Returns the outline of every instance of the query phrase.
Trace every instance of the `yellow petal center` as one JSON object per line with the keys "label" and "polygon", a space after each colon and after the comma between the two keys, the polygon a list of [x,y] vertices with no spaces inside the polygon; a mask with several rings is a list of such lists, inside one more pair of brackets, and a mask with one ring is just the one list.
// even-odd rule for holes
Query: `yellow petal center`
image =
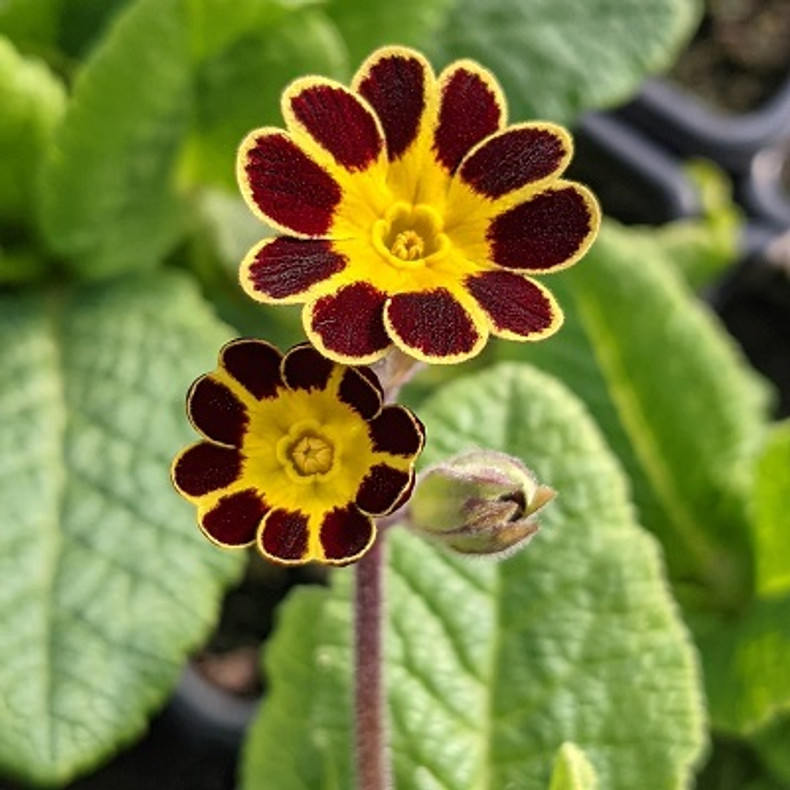
{"label": "yellow petal center", "polygon": [[392,205],[383,218],[376,221],[373,226],[372,233],[374,247],[387,262],[398,268],[412,268],[428,264],[438,256],[443,254],[449,247],[449,240],[442,230],[442,218],[432,207],[423,204],[415,206],[402,202]]}

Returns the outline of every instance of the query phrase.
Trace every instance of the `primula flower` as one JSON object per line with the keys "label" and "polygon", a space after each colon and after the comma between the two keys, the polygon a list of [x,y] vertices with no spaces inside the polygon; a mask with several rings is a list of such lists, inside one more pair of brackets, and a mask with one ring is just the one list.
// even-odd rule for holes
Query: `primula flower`
{"label": "primula flower", "polygon": [[414,484],[413,464],[424,443],[421,422],[404,406],[384,405],[382,391],[375,374],[367,368],[351,368],[332,363],[307,344],[294,347],[285,356],[265,341],[242,339],[227,344],[220,352],[218,369],[194,382],[187,397],[187,410],[192,424],[206,438],[182,451],[172,465],[172,478],[179,493],[197,506],[199,527],[210,540],[223,547],[245,547],[254,543],[263,556],[282,564],[323,563],[343,566],[360,558],[371,546],[377,533],[372,517],[391,513],[408,499]]}
{"label": "primula flower", "polygon": [[572,155],[572,139],[563,128],[543,121],[506,126],[505,100],[492,74],[470,60],[453,63],[436,78],[424,56],[403,47],[386,47],[375,52],[361,67],[349,88],[320,76],[298,79],[285,90],[281,104],[288,131],[268,127],[251,131],[240,147],[236,169],[242,193],[255,215],[285,234],[259,242],[247,255],[239,272],[242,285],[251,298],[268,303],[305,303],[303,321],[310,340],[323,354],[339,362],[368,363],[382,357],[392,343],[408,355],[427,362],[452,363],[477,355],[490,334],[516,340],[541,340],[558,330],[563,317],[549,290],[531,278],[575,264],[591,245],[600,223],[598,205],[589,190],[561,177]]}

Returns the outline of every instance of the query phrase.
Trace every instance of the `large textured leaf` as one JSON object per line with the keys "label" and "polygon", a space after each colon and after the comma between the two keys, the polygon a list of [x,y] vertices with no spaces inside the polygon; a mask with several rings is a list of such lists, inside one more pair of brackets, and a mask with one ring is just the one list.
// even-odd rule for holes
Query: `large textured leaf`
{"label": "large textured leaf", "polygon": [[724,609],[741,607],[750,598],[752,564],[746,503],[751,495],[752,460],[765,428],[766,392],[719,325],[693,295],[670,264],[659,241],[644,232],[632,232],[609,223],[586,260],[550,281],[566,311],[566,324],[553,342],[530,346],[502,345],[499,353],[528,360],[564,380],[587,404],[629,473],[643,523],[661,537],[674,581],[688,606],[706,605]]}
{"label": "large textured leaf", "polygon": [[65,103],[65,92],[62,85],[43,63],[22,57],[7,39],[0,37],[0,147],[4,164],[0,172],[0,220],[29,221],[33,209],[36,180],[42,157],[50,140],[54,128],[62,115]]}
{"label": "large textured leaf", "polygon": [[[635,526],[621,474],[598,433],[575,399],[554,381],[524,366],[504,365],[445,387],[420,410],[429,436],[426,464],[473,446],[488,446],[522,456],[560,495],[546,512],[543,529],[525,551],[499,564],[458,559],[398,528],[389,535],[388,695],[397,788],[401,790],[491,790],[548,787],[556,749],[569,740],[585,752],[606,790],[653,790],[683,787],[701,745],[702,718],[692,652],[664,585],[659,557],[653,540]],[[349,730],[350,626],[351,570],[336,572],[332,590],[323,601],[295,596],[288,606],[266,663],[272,687],[247,747],[244,775],[245,790],[307,790],[351,787]]]}
{"label": "large textured leaf", "polygon": [[317,10],[306,10],[292,13],[251,30],[232,44],[203,62],[197,74],[196,109],[195,124],[189,141],[185,164],[191,180],[225,187],[235,192],[235,157],[240,140],[251,129],[267,125],[284,126],[280,108],[280,93],[289,81],[303,74],[315,73],[338,77],[347,69],[346,47],[331,22]]}
{"label": "large textured leaf", "polygon": [[611,104],[624,99],[637,88],[647,74],[668,67],[697,20],[699,4],[694,0],[495,0],[457,0],[437,41],[444,57],[473,57],[492,69],[503,84],[515,119],[541,117],[564,121],[571,121],[583,110]]}
{"label": "large textured leaf", "polygon": [[163,275],[54,296],[0,299],[0,371],[0,525],[2,529],[0,612],[3,624],[0,653],[0,769],[40,782],[59,783],[92,764],[143,729],[148,715],[162,703],[176,679],[187,650],[195,647],[215,618],[221,590],[235,574],[237,558],[218,553],[199,536],[191,510],[171,489],[167,470],[173,454],[193,437],[183,412],[183,395],[192,377],[211,367],[226,332],[210,315],[190,285],[172,276]]}
{"label": "large textured leaf", "polygon": [[329,0],[327,11],[342,33],[351,54],[352,64],[356,67],[371,51],[380,46],[395,43],[420,47],[429,46],[437,30],[441,27],[453,0],[399,0],[395,2],[384,2],[372,3],[365,0]]}
{"label": "large textured leaf", "polygon": [[787,504],[790,493],[790,420],[773,428],[759,461],[754,496],[754,518],[757,589],[759,594],[766,596],[790,592],[790,509]]}
{"label": "large textured leaf", "polygon": [[140,0],[124,12],[80,72],[57,141],[45,163],[42,200],[42,222],[50,246],[68,259],[70,268],[84,276],[97,277],[148,268],[160,260],[179,234],[180,204],[175,193],[175,159],[189,119],[190,93],[188,22],[181,0]]}

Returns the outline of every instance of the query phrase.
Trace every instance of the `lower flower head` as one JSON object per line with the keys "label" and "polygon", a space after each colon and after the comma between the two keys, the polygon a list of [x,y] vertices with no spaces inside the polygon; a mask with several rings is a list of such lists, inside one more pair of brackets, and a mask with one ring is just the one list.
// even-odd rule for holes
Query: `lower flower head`
{"label": "lower flower head", "polygon": [[206,536],[221,547],[238,548],[254,544],[265,557],[282,564],[301,564],[312,561],[343,566],[358,559],[371,547],[377,533],[372,517],[391,513],[408,499],[414,483],[413,465],[424,444],[421,422],[405,407],[385,404],[376,375],[366,368],[350,368],[330,362],[307,344],[294,347],[284,356],[264,340],[240,339],[227,344],[220,352],[218,369],[194,382],[186,402],[191,423],[206,438],[182,451],[172,463],[172,479],[179,493],[198,507],[198,523]]}
{"label": "lower flower head", "polygon": [[308,77],[295,81],[283,92],[282,107],[287,129],[263,128],[252,131],[240,146],[237,169],[241,191],[254,213],[284,234],[256,245],[242,262],[240,283],[253,299],[273,303],[304,303],[303,321],[310,340],[325,356],[340,362],[367,363],[380,359],[393,344],[408,355],[427,362],[454,363],[479,354],[489,335],[528,341],[544,339],[558,330],[563,316],[551,293],[533,277],[565,269],[580,259],[594,239],[600,222],[598,205],[588,189],[563,177],[572,155],[572,140],[565,129],[549,122],[531,122],[507,126],[504,96],[492,75],[473,61],[457,61],[436,76],[424,56],[405,47],[386,47],[373,53],[358,71],[349,88],[326,78]]}

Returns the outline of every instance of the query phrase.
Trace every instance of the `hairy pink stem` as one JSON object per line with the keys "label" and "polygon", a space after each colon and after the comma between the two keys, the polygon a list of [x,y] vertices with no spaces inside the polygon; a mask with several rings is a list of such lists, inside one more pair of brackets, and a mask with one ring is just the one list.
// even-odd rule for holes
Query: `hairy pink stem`
{"label": "hairy pink stem", "polygon": [[383,580],[385,531],[381,530],[372,548],[357,564],[354,607],[355,619],[355,697],[357,786],[359,790],[388,790],[392,787],[385,719],[385,698],[383,678],[383,642],[384,598]]}

